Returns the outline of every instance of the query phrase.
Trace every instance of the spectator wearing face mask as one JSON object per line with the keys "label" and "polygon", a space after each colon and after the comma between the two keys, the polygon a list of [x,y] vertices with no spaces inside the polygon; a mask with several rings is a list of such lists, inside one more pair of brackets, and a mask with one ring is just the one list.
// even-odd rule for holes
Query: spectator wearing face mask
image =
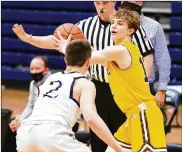
{"label": "spectator wearing face mask", "polygon": [[8,134],[6,139],[5,144],[3,147],[3,151],[10,152],[8,151],[15,152],[16,150],[16,137],[15,139],[17,129],[20,127],[21,123],[21,121],[29,117],[32,113],[32,111],[34,107],[34,105],[38,96],[38,85],[42,83],[46,80],[47,77],[51,75],[47,58],[46,58],[42,56],[37,56],[33,58],[30,64],[30,72],[32,79],[32,80],[30,83],[29,96],[27,105],[21,115],[14,117],[16,118],[12,120],[9,125]]}

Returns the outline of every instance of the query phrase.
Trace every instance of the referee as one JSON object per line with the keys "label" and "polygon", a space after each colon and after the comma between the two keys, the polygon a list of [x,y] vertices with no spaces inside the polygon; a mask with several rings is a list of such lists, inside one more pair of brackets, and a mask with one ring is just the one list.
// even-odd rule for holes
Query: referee
{"label": "referee", "polygon": [[[90,75],[96,87],[96,97],[95,101],[98,113],[105,122],[109,128],[113,135],[126,119],[125,115],[122,113],[115,103],[110,89],[108,84],[107,75],[107,69],[100,65],[92,65],[89,70]],[[76,24],[83,32],[86,37],[94,48],[98,50],[101,50],[110,45],[115,45],[111,38],[110,24],[109,20],[111,15],[115,12],[115,7],[116,1],[95,1],[94,4],[98,15],[89,18],[81,21]],[[144,64],[146,68],[146,71],[149,77],[152,68],[153,58],[153,48],[151,44],[150,40],[146,39],[146,35],[144,30],[141,26],[140,29],[134,34],[133,38],[133,42],[138,45],[139,48],[144,60]],[[48,36],[31,36],[24,32],[23,27],[16,24],[14,27],[14,31],[19,38],[24,41],[40,48],[54,49],[55,47],[52,42],[52,35]],[[108,146],[101,140],[91,131],[91,147],[93,152],[104,152]],[[17,31],[16,29],[22,29]],[[124,100],[120,102],[125,102]]]}

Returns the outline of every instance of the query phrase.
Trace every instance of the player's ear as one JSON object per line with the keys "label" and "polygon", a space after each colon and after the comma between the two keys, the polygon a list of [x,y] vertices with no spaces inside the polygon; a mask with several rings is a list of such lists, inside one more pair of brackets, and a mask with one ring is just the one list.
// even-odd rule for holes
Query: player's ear
{"label": "player's ear", "polygon": [[85,64],[87,67],[90,66],[91,60],[91,58],[88,58]]}
{"label": "player's ear", "polygon": [[131,35],[135,32],[134,28],[130,28],[129,30],[128,28],[128,35]]}

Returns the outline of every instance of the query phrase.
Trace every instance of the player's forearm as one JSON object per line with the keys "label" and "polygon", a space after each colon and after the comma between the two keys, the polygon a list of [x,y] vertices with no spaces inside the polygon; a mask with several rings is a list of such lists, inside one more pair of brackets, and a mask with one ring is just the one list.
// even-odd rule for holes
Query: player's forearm
{"label": "player's forearm", "polygon": [[144,65],[146,72],[148,80],[149,79],[152,71],[153,61],[153,54],[149,54],[151,55],[148,55],[142,59],[144,59]]}
{"label": "player's forearm", "polygon": [[91,59],[90,65],[91,64],[103,64],[101,65],[106,66],[107,61],[105,57],[98,51],[94,51],[96,52],[92,52]]}
{"label": "player's forearm", "polygon": [[91,64],[102,64],[102,58],[98,52],[92,52],[91,61],[90,65]]}
{"label": "player's forearm", "polygon": [[52,41],[52,35],[48,35],[50,36],[33,36],[29,38],[26,42],[34,46],[45,49],[55,49],[55,47]]}
{"label": "player's forearm", "polygon": [[86,120],[88,124],[92,130],[92,131],[96,133],[97,136],[101,139],[108,145],[114,149],[115,151],[119,151],[121,152],[121,149],[114,137],[112,135],[108,128],[104,122],[99,116],[98,114],[93,114],[92,112],[92,118],[91,116],[88,120],[87,118]]}

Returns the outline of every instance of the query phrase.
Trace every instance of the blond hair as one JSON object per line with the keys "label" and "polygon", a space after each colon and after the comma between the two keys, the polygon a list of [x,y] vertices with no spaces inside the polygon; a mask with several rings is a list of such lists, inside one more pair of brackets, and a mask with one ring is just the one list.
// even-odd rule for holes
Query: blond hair
{"label": "blond hair", "polygon": [[135,32],[139,29],[140,25],[140,16],[138,12],[130,10],[131,9],[120,9],[116,11],[111,17],[111,19],[115,18],[116,19],[121,19],[122,21],[127,23],[128,24],[128,28],[130,29],[133,28]]}

